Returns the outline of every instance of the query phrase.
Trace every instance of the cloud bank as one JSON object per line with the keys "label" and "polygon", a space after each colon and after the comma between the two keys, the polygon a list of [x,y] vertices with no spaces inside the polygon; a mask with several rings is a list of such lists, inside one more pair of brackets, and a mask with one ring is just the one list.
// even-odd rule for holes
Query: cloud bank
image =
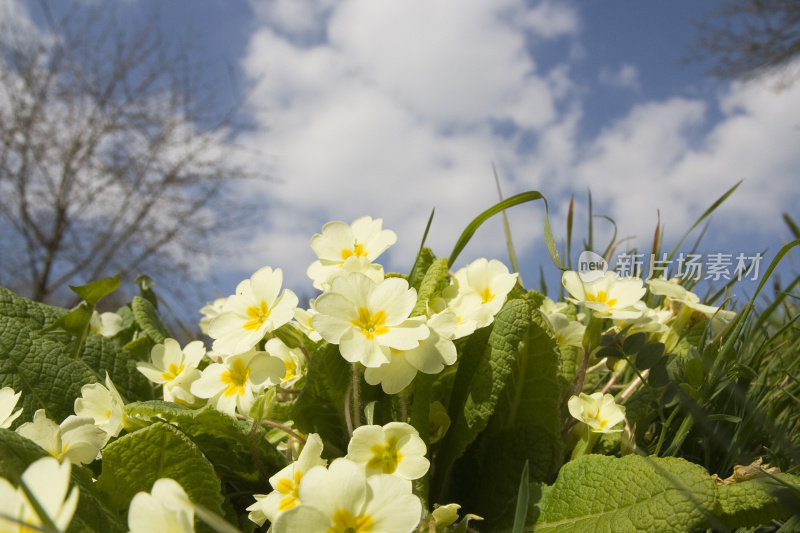
{"label": "cloud bank", "polygon": [[[251,118],[257,126],[239,138],[241,145],[260,148],[252,163],[268,170],[277,180],[242,192],[264,197],[265,212],[253,227],[244,269],[254,270],[265,264],[283,267],[290,287],[309,287],[304,268],[314,259],[308,241],[327,219],[349,221],[366,214],[380,218],[400,236],[385,263],[389,270],[407,271],[432,207],[437,211],[428,242],[440,256],[448,253],[463,228],[473,217],[498,199],[490,165],[496,162],[505,196],[536,188],[551,199],[554,219],[561,223],[569,193],[582,194],[591,187],[597,210],[616,219],[622,235],[653,232],[657,208],[673,232],[681,234],[714,199],[740,179],[746,182],[718,213],[728,230],[771,234],[780,226],[780,210],[792,210],[800,198],[795,182],[800,165],[800,118],[795,110],[800,97],[800,82],[778,91],[772,79],[730,85],[710,99],[681,95],[652,101],[639,96],[629,109],[589,138],[581,134],[587,92],[599,83],[628,94],[641,90],[635,64],[601,65],[599,80],[579,79],[571,68],[574,61],[591,61],[591,51],[581,60],[572,51],[582,48],[580,11],[569,3],[461,0],[431,3],[418,0],[281,1],[255,4],[256,24],[242,67],[251,80],[260,80],[252,97]],[[516,207],[510,214],[518,255],[529,254],[542,240],[543,209],[537,206]],[[461,259],[482,255],[505,257],[505,244],[498,220],[481,229]]]}

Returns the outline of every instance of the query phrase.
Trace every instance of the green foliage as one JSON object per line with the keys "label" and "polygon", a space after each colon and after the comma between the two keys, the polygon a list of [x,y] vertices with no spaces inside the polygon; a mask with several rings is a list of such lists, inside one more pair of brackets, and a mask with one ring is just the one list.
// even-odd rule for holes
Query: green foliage
{"label": "green foliage", "polygon": [[286,465],[286,460],[267,439],[267,429],[262,426],[235,419],[210,407],[191,409],[172,403],[160,401],[149,401],[126,404],[126,413],[133,419],[133,423],[139,425],[167,422],[174,425],[194,442],[213,465],[220,478],[239,487],[240,489],[255,492],[262,491],[268,484],[268,478]]}
{"label": "green foliage", "polygon": [[118,275],[114,277],[97,280],[81,286],[70,286],[70,289],[83,299],[89,306],[93,307],[104,297],[118,289],[120,285],[120,277]]}
{"label": "green foliage", "polygon": [[447,258],[439,258],[432,261],[429,267],[428,267],[417,291],[418,295],[417,303],[409,316],[418,316],[426,314],[428,303],[434,296],[438,295],[449,282],[448,277],[448,271]]}
{"label": "green foliage", "polygon": [[322,341],[311,355],[305,385],[298,396],[292,409],[292,418],[302,432],[317,432],[326,440],[341,450],[346,448],[347,437],[344,431],[344,399],[351,377],[351,367],[339,354],[338,346]]}
{"label": "green foliage", "polygon": [[718,486],[718,496],[721,509],[720,517],[728,529],[747,527],[754,527],[768,523],[772,520],[778,520],[787,519],[793,515],[800,515],[800,477],[787,474],[779,474],[773,477],[769,476],[759,477],[741,482]]}
{"label": "green foliage", "polygon": [[521,315],[528,317],[527,328],[520,336],[516,347],[507,346],[514,355],[506,385],[498,399],[494,413],[483,437],[480,476],[483,480],[477,493],[475,511],[491,522],[499,517],[514,497],[515,483],[512,479],[527,463],[532,480],[546,481],[554,474],[561,464],[564,451],[560,433],[563,421],[561,410],[562,389],[558,379],[559,357],[554,339],[550,335],[536,310],[541,299],[540,295],[532,291],[519,301]]}
{"label": "green foliage", "polygon": [[529,511],[529,531],[561,533],[580,533],[588,531],[599,533],[671,533],[690,532],[718,522],[713,515],[719,512],[714,481],[702,467],[677,458],[656,458],[631,455],[620,458],[597,455],[587,455],[566,464],[560,471],[553,486],[543,487],[541,497]]}
{"label": "green foliage", "polygon": [[[85,468],[72,464],[71,472],[72,484],[77,486],[80,490],[77,509],[68,530],[69,533],[111,533],[128,531],[118,513],[110,508],[103,494],[95,488],[91,473]],[[0,429],[0,476],[16,486],[19,484],[21,475],[30,464],[47,455],[46,451],[31,441],[7,429]]]}
{"label": "green foliage", "polygon": [[135,296],[132,300],[131,307],[137,324],[146,335],[156,343],[163,343],[165,338],[173,337],[169,332],[162,322],[154,305],[147,299],[140,296]]}
{"label": "green foliage", "polygon": [[73,412],[75,398],[79,397],[81,387],[86,384],[103,381],[107,371],[121,394],[127,398],[150,398],[152,394],[149,383],[135,368],[135,363],[112,342],[90,332],[77,359],[72,356],[78,341],[69,335],[52,330],[66,311],[22,298],[5,289],[0,288],[0,387],[9,386],[22,394],[21,405],[25,408],[21,420],[30,421],[36,409],[45,409],[51,418],[60,421]]}
{"label": "green foliage", "polygon": [[172,478],[182,486],[191,500],[220,515],[224,499],[221,492],[221,484],[211,463],[189,437],[172,425],[162,422],[156,422],[144,428],[124,436],[106,446],[103,452],[102,472],[97,481],[97,488],[105,493],[113,506],[120,511],[127,510],[131,498],[139,491],[150,491],[154,482],[160,478]]}
{"label": "green foliage", "polygon": [[25,408],[20,420],[29,421],[37,409],[45,409],[50,417],[60,421],[73,412],[73,400],[80,395],[80,388],[85,384],[98,381],[98,369],[93,369],[84,360],[72,358],[72,337],[59,334],[49,335],[46,329],[53,326],[64,312],[17,296],[6,289],[0,288],[0,387],[8,386],[22,393],[21,405]]}

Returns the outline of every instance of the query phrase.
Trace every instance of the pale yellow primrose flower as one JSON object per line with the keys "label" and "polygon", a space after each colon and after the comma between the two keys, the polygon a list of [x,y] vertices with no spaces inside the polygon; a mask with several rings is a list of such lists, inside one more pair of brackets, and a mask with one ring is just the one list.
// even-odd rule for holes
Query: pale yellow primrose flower
{"label": "pale yellow primrose flower", "polygon": [[240,282],[236,289],[236,294],[227,298],[219,315],[210,321],[208,328],[208,335],[215,339],[212,347],[214,351],[226,354],[237,355],[248,351],[264,338],[266,333],[273,331],[291,320],[298,302],[297,296],[290,289],[284,289],[281,293],[282,279],[282,270],[263,266],[250,279]]}
{"label": "pale yellow primrose flower", "polygon": [[677,283],[663,279],[659,278],[648,280],[648,287],[653,294],[667,296],[671,301],[680,303],[691,309],[704,315],[708,318],[712,320],[712,329],[716,332],[720,331],[735,317],[736,313],[732,311],[721,309],[718,307],[702,304],[699,297],[694,293],[686,289]]}
{"label": "pale yellow primrose flower", "polygon": [[125,415],[124,410],[124,403],[119,393],[106,372],[105,387],[101,384],[97,383],[85,385],[81,388],[81,397],[76,399],[74,403],[74,409],[77,416],[93,418],[95,424],[107,434],[107,438],[116,437],[120,433],[124,426]]}
{"label": "pale yellow primrose flower", "polygon": [[311,240],[311,246],[318,258],[307,270],[307,274],[313,281],[314,287],[321,290],[327,290],[332,279],[343,269],[347,272],[360,272],[377,281],[383,278],[383,268],[379,265],[373,265],[372,262],[390,246],[396,242],[397,236],[393,231],[382,229],[382,219],[373,219],[367,215],[356,220],[350,225],[339,221],[326,223],[322,229],[322,234],[315,234]]}
{"label": "pale yellow primrose flower", "polygon": [[330,291],[316,299],[317,314],[312,317],[312,325],[326,341],[339,345],[341,355],[351,363],[359,362],[368,367],[378,367],[391,361],[391,349],[409,350],[417,347],[420,341],[428,337],[430,333],[428,327],[420,320],[409,320],[409,315],[416,303],[416,291],[402,278],[390,278],[377,283],[360,273],[353,273],[333,279]]}
{"label": "pale yellow primrose flower", "polygon": [[205,355],[206,351],[202,341],[193,341],[189,343],[182,349],[176,339],[166,338],[163,344],[156,344],[151,351],[151,363],[141,362],[136,363],[137,370],[145,376],[150,382],[163,385],[163,400],[188,405],[195,404],[196,398],[190,393],[190,385],[201,377],[201,372],[196,368]]}
{"label": "pale yellow primrose flower", "polygon": [[668,331],[667,321],[672,318],[672,314],[671,310],[659,308],[660,309],[652,309],[648,307],[644,301],[634,303],[634,307],[642,312],[641,316],[631,319],[621,319],[615,320],[614,324],[618,330],[626,330],[628,336],[638,332],[658,334]]}
{"label": "pale yellow primrose flower", "polygon": [[321,336],[313,327],[311,320],[316,311],[314,307],[314,302],[312,299],[310,309],[306,310],[299,307],[295,309],[294,316],[295,322],[292,323],[299,329],[313,342],[319,342],[322,338]]}
{"label": "pale yellow primrose flower", "polygon": [[199,322],[199,327],[202,333],[209,336],[209,325],[212,320],[222,313],[222,312],[226,298],[220,297],[211,302],[209,302],[199,310],[203,316]]}
{"label": "pale yellow primrose flower", "polygon": [[381,474],[387,474],[396,476],[406,480],[413,480],[422,477],[428,470],[430,464],[425,455],[427,450],[425,444],[414,427],[406,423],[398,422],[392,422],[383,426],[373,425],[361,426],[355,429],[348,445],[348,453],[346,458],[363,467],[368,475]]}
{"label": "pale yellow primrose flower", "polygon": [[131,533],[194,533],[194,508],[183,488],[175,480],[168,478],[160,478],[154,484],[150,493],[144,492],[137,493],[130,502],[128,514],[128,526]]}
{"label": "pale yellow primrose flower", "polygon": [[318,465],[306,473],[300,483],[299,494],[302,504],[286,511],[278,517],[272,527],[273,533],[336,533],[353,532],[410,533],[416,529],[421,518],[422,508],[419,498],[411,493],[411,482],[393,476],[382,474],[366,477],[362,468],[344,457],[333,461],[328,469]]}
{"label": "pale yellow primrose flower", "polygon": [[[502,308],[508,294],[516,284],[519,275],[515,273],[511,274],[508,269],[503,263],[496,259],[488,260],[484,258],[480,258],[455,272],[454,277],[459,295],[473,293],[480,295],[482,307],[491,313],[492,318]],[[477,326],[482,327],[487,324]]]}
{"label": "pale yellow primrose flower", "polygon": [[630,319],[640,317],[643,311],[635,307],[635,303],[640,300],[646,291],[640,278],[619,278],[615,272],[606,272],[602,278],[588,282],[583,281],[575,271],[565,271],[562,276],[562,283],[571,296],[570,301],[582,305],[591,310],[601,317],[607,317],[615,319]]}
{"label": "pale yellow primrose flower", "polygon": [[511,274],[503,263],[494,259],[490,261],[484,258],[480,258],[455,272],[453,276],[453,283],[444,290],[442,296],[429,302],[430,311],[439,312],[450,309],[456,315],[456,325],[452,339],[458,339],[471,334],[477,329],[490,325],[505,302],[508,294],[517,282],[517,273]]}
{"label": "pale yellow primrose flower", "polygon": [[451,503],[453,504],[441,505],[437,506],[432,512],[432,516],[435,522],[437,527],[447,527],[454,523],[458,518],[458,512],[460,508],[459,504]]}
{"label": "pale yellow primrose flower", "polygon": [[[27,489],[36,503],[60,533],[66,531],[71,521],[78,503],[79,489],[74,486],[67,496],[69,487],[71,466],[69,460],[59,464],[57,459],[50,457],[44,457],[29,465],[21,477],[21,481]],[[12,486],[6,479],[0,478],[0,532],[28,532],[32,529],[2,518],[8,516],[27,525],[40,528],[44,526],[31,501],[23,489]]]}
{"label": "pale yellow primrose flower", "polygon": [[578,420],[586,424],[592,432],[603,433],[609,433],[622,431],[622,429],[610,429],[625,419],[625,407],[616,403],[612,395],[596,392],[590,395],[582,393],[578,396],[572,396],[568,402],[568,408],[571,415]]}
{"label": "pale yellow primrose flower", "polygon": [[21,425],[15,432],[34,442],[45,450],[58,460],[66,459],[74,463],[87,464],[95,460],[108,439],[105,432],[94,424],[94,420],[88,417],[68,416],[60,425],[48,418],[44,409],[39,409],[34,413],[33,421]]}
{"label": "pale yellow primrose flower", "polygon": [[286,371],[283,361],[264,352],[252,349],[245,353],[225,357],[222,363],[213,363],[204,369],[200,378],[192,383],[190,389],[192,394],[200,398],[207,398],[216,409],[233,417],[237,411],[242,415],[247,416],[257,394],[263,391],[265,387],[279,384]]}
{"label": "pale yellow primrose flower", "polygon": [[[392,348],[390,362],[375,368],[366,368],[364,376],[368,384],[375,385],[380,384],[384,392],[388,394],[395,394],[400,392],[412,382],[418,371],[429,374],[436,374],[442,371],[445,366],[455,363],[458,355],[454,344],[451,339],[454,335],[456,324],[455,314],[449,309],[430,317],[426,323],[430,331],[430,335],[421,341],[415,348],[408,350],[399,350]],[[424,317],[414,317],[409,320],[417,320],[424,323]]]}
{"label": "pale yellow primrose flower", "polygon": [[122,317],[115,313],[111,312],[105,312],[101,314],[94,310],[90,318],[90,330],[105,337],[112,337],[118,333],[122,328]]}
{"label": "pale yellow primrose flower", "polygon": [[0,391],[0,428],[10,428],[11,424],[21,415],[23,409],[14,410],[22,393],[17,393],[10,387],[3,387]]}
{"label": "pale yellow primrose flower", "polygon": [[260,526],[268,519],[273,524],[281,513],[301,504],[299,497],[299,487],[304,474],[316,466],[326,467],[327,461],[321,458],[323,443],[319,435],[313,433],[308,435],[307,440],[297,460],[270,477],[269,481],[274,490],[267,495],[259,494],[254,495],[256,502],[246,509],[250,511],[248,518]]}
{"label": "pale yellow primrose flower", "polygon": [[569,346],[582,347],[582,343],[585,331],[585,325],[577,321],[571,320],[565,315],[557,312],[549,314],[542,313],[559,346]]}
{"label": "pale yellow primrose flower", "polygon": [[306,358],[301,349],[297,348],[292,349],[285,345],[278,337],[268,340],[265,346],[265,351],[271,355],[283,361],[285,368],[285,372],[279,384],[283,387],[291,387],[306,374]]}

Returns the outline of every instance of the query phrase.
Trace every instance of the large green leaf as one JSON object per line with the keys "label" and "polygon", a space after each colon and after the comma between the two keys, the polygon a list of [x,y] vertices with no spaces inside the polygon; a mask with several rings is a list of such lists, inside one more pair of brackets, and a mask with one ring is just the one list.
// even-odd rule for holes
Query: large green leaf
{"label": "large green leaf", "polygon": [[427,311],[427,306],[430,299],[434,297],[444,289],[448,283],[448,267],[446,258],[438,258],[433,261],[426,271],[419,288],[417,302],[411,313],[411,316],[425,315]]}
{"label": "large green leaf", "polygon": [[172,478],[182,486],[192,501],[203,506],[217,514],[223,515],[221,485],[212,465],[190,438],[171,425],[163,422],[157,422],[144,428],[126,435],[107,445],[103,452],[102,472],[97,481],[97,487],[107,495],[111,503],[120,511],[127,510],[132,496],[141,491],[150,491],[154,482],[160,478]]}
{"label": "large green leaf", "polygon": [[[78,505],[68,530],[71,533],[110,533],[123,532],[127,530],[118,513],[109,507],[103,495],[95,488],[90,471],[84,467],[72,465],[72,484],[77,485],[80,491]],[[0,429],[0,477],[7,479],[14,485],[18,485],[22,474],[29,465],[40,458],[47,456],[47,452],[36,444],[12,431],[5,429]]]}
{"label": "large green leaf", "polygon": [[129,359],[127,354],[112,342],[96,334],[89,334],[77,360],[73,355],[78,341],[66,333],[51,329],[66,311],[61,309],[37,303],[18,296],[0,287],[0,387],[9,386],[22,394],[20,405],[25,409],[19,423],[30,420],[37,409],[45,409],[51,418],[58,421],[73,413],[75,398],[80,396],[80,390],[83,385],[104,380],[106,371],[126,399],[150,398],[152,394],[148,382],[135,368],[135,363]]}
{"label": "large green leaf", "polygon": [[541,498],[529,512],[529,527],[525,531],[568,533],[582,533],[588,531],[599,533],[684,533],[721,525],[715,517],[719,512],[715,482],[702,467],[679,458],[661,458],[630,455],[620,458],[598,455],[587,455],[566,464],[560,471],[554,485],[544,488]]}
{"label": "large green leaf", "polygon": [[498,517],[511,501],[516,493],[519,473],[527,462],[532,480],[544,481],[557,471],[563,457],[561,402],[562,389],[558,379],[559,356],[556,343],[536,313],[514,349],[515,357],[511,362],[511,371],[498,402],[489,426],[483,436],[483,458],[479,477],[480,481],[475,511],[489,520]]}
{"label": "large green leaf", "polygon": [[344,417],[344,399],[351,377],[351,367],[341,356],[337,346],[323,341],[311,355],[304,387],[296,400],[292,409],[292,418],[300,431],[306,433],[317,432],[324,439],[342,450],[346,449],[347,440]]}
{"label": "large green leaf", "polygon": [[174,424],[194,442],[211,462],[221,478],[235,482],[241,488],[247,485],[253,492],[266,490],[269,477],[286,465],[286,459],[266,438],[267,429],[262,426],[253,427],[249,422],[235,419],[210,407],[191,409],[172,403],[155,400],[146,402],[139,402],[126,405],[126,414],[137,423],[148,424],[164,421]]}
{"label": "large green leaf", "polygon": [[164,325],[160,318],[156,309],[150,301],[140,296],[134,296],[131,303],[131,307],[137,324],[144,332],[144,333],[156,343],[163,343],[165,339],[172,336]]}
{"label": "large green leaf", "polygon": [[463,350],[449,406],[451,426],[442,442],[436,483],[437,491],[449,481],[451,465],[486,426],[506,385],[519,351],[520,343],[524,341],[530,324],[530,308],[526,299],[520,298],[508,301],[496,316],[491,328],[484,328],[473,333]]}
{"label": "large green leaf", "polygon": [[747,527],[755,527],[768,524],[773,520],[779,520],[786,519],[793,515],[800,515],[800,477],[787,474],[779,474],[774,477],[762,477],[718,487],[719,502],[722,509],[721,517],[727,527],[732,529]]}

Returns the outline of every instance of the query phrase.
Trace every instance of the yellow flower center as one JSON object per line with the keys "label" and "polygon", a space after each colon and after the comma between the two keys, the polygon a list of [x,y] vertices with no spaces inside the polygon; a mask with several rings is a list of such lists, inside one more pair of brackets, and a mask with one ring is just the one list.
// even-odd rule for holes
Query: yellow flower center
{"label": "yellow flower center", "polygon": [[341,249],[341,256],[343,261],[347,259],[352,256],[359,257],[366,257],[367,253],[364,248],[364,245],[360,243],[356,243],[352,249]]}
{"label": "yellow flower center", "polygon": [[171,363],[168,368],[167,371],[162,373],[162,378],[166,381],[172,381],[184,370],[185,366],[183,363],[179,366],[174,363]]}
{"label": "yellow flower center", "polygon": [[613,307],[618,299],[614,298],[609,299],[607,293],[601,290],[594,294],[590,293],[586,293],[586,300],[592,302],[604,303],[609,306],[609,308]]}
{"label": "yellow flower center", "polygon": [[399,463],[402,459],[402,455],[397,448],[397,437],[390,437],[384,445],[376,444],[371,447],[372,457],[367,463],[368,468],[374,470],[378,470],[385,474],[393,474],[396,470]]}
{"label": "yellow flower center", "polygon": [[260,329],[269,317],[271,312],[266,302],[263,299],[258,306],[249,306],[246,311],[250,319],[242,325],[244,330],[256,330]]}
{"label": "yellow flower center", "polygon": [[227,385],[224,391],[224,396],[245,395],[246,385],[249,378],[250,370],[249,366],[246,366],[242,360],[237,358],[233,364],[233,368],[223,372],[220,377],[221,381]]}
{"label": "yellow flower center", "polygon": [[298,494],[300,481],[303,475],[302,471],[296,470],[293,475],[293,479],[285,478],[279,479],[276,489],[280,493],[286,495],[279,501],[279,510],[284,511],[292,508],[300,504],[299,496]]}
{"label": "yellow flower center", "polygon": [[587,412],[586,414],[589,419],[595,421],[599,424],[598,429],[604,429],[608,423],[608,420],[601,418],[601,413],[599,408],[594,408],[593,411],[595,412]]}
{"label": "yellow flower center", "polygon": [[487,303],[493,300],[495,296],[491,291],[489,287],[486,287],[481,293],[482,303]]}
{"label": "yellow flower center", "polygon": [[359,313],[359,319],[350,321],[352,324],[360,329],[363,335],[369,340],[373,340],[376,335],[382,335],[389,332],[389,328],[384,325],[386,320],[386,313],[382,310],[378,311],[373,316],[368,309],[364,307],[360,307],[358,311]]}
{"label": "yellow flower center", "polygon": [[372,530],[373,525],[373,521],[370,515],[360,515],[355,517],[348,511],[344,509],[337,509],[333,515],[334,527],[328,528],[327,533],[366,533]]}
{"label": "yellow flower center", "polygon": [[283,360],[286,370],[282,380],[287,381],[297,376],[297,372],[298,370],[296,361],[291,357],[288,361]]}

